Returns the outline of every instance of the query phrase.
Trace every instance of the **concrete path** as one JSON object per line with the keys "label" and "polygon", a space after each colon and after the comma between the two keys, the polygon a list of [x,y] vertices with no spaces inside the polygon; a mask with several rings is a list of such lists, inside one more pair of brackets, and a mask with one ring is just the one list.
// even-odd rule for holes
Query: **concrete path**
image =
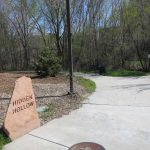
{"label": "concrete path", "polygon": [[68,146],[69,147],[76,143],[85,141],[94,142],[98,143],[102,145],[108,150],[150,150],[150,76],[145,77],[129,78],[120,78],[97,76],[87,76],[96,82],[97,87],[96,92],[87,99],[84,103],[83,107],[70,113],[70,115],[64,116],[61,118],[54,120],[26,135],[5,146],[4,150],[68,150]]}

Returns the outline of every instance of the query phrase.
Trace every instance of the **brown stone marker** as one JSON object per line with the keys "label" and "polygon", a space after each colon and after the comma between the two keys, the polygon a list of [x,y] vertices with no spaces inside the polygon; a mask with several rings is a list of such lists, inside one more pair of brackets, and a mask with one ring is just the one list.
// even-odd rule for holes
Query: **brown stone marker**
{"label": "brown stone marker", "polygon": [[3,128],[7,135],[13,140],[27,133],[40,126],[40,122],[37,111],[36,110],[36,106],[35,97],[33,92],[31,79],[24,76],[15,81],[15,87],[12,95],[8,109],[6,115]]}

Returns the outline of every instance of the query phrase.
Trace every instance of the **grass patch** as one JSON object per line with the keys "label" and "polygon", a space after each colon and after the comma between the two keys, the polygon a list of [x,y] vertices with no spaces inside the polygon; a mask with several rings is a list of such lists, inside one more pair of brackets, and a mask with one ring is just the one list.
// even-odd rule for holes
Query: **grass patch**
{"label": "grass patch", "polygon": [[2,150],[2,147],[6,144],[11,142],[11,141],[3,131],[4,130],[0,129],[0,150]]}
{"label": "grass patch", "polygon": [[119,77],[132,77],[139,76],[143,76],[147,75],[147,73],[139,71],[135,71],[121,70],[117,70],[115,71],[107,71],[104,75],[108,76]]}
{"label": "grass patch", "polygon": [[79,84],[85,88],[88,93],[91,93],[95,91],[96,87],[95,81],[94,83],[92,80],[81,77],[77,77],[77,80]]}

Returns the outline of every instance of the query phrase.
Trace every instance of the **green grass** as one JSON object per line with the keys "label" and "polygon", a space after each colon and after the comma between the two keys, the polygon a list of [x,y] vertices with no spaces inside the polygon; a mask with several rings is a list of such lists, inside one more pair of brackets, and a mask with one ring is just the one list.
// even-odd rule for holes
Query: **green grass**
{"label": "green grass", "polygon": [[79,84],[85,88],[87,92],[91,94],[92,93],[95,91],[96,87],[95,81],[94,83],[92,80],[83,78],[84,77],[77,77],[77,80]]}
{"label": "green grass", "polygon": [[117,70],[115,71],[107,71],[104,75],[108,76],[119,77],[132,77],[139,76],[143,76],[147,75],[147,73],[139,71],[135,71],[121,70]]}
{"label": "green grass", "polygon": [[11,142],[11,141],[2,130],[1,128],[0,130],[0,150],[2,150],[2,147],[6,144],[10,142]]}

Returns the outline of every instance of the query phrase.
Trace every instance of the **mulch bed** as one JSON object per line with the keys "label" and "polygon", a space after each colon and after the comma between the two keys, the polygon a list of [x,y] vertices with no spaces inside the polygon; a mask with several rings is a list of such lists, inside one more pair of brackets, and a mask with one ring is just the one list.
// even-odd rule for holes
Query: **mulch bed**
{"label": "mulch bed", "polygon": [[37,78],[39,77],[36,74],[32,73],[31,74],[27,73],[0,73],[0,93],[11,93],[13,90],[15,83],[16,79],[22,76],[26,76],[31,78],[33,83],[34,84],[38,83],[45,84],[49,83],[54,84],[63,83],[67,83],[68,81],[68,77],[64,75],[59,75],[55,77]]}
{"label": "mulch bed", "polygon": [[50,121],[51,120],[55,119],[53,118],[58,118],[64,116],[62,115],[67,115],[73,110],[77,109],[82,106],[81,103],[83,99],[82,99],[80,95],[76,94],[72,95],[71,97],[71,95],[67,95],[62,98],[54,99],[56,100],[52,101],[49,103],[47,105],[49,109],[47,111],[40,113],[39,114],[41,122],[41,126],[42,125]]}
{"label": "mulch bed", "polygon": [[32,78],[33,87],[36,99],[37,105],[37,107],[44,106],[48,108],[45,112],[40,112],[39,115],[41,121],[41,125],[42,125],[51,120],[55,118],[61,117],[61,116],[69,114],[72,110],[77,109],[81,106],[81,102],[83,99],[83,95],[86,95],[87,93],[84,88],[79,85],[78,85],[76,81],[74,81],[74,85],[76,94],[72,95],[74,96],[68,95],[69,87],[69,81],[68,76],[62,75],[58,75],[57,77],[37,78],[35,74],[17,73],[0,73],[0,101],[0,127],[2,126],[9,102],[9,97],[10,99],[14,86],[15,80],[20,77],[25,75]]}

